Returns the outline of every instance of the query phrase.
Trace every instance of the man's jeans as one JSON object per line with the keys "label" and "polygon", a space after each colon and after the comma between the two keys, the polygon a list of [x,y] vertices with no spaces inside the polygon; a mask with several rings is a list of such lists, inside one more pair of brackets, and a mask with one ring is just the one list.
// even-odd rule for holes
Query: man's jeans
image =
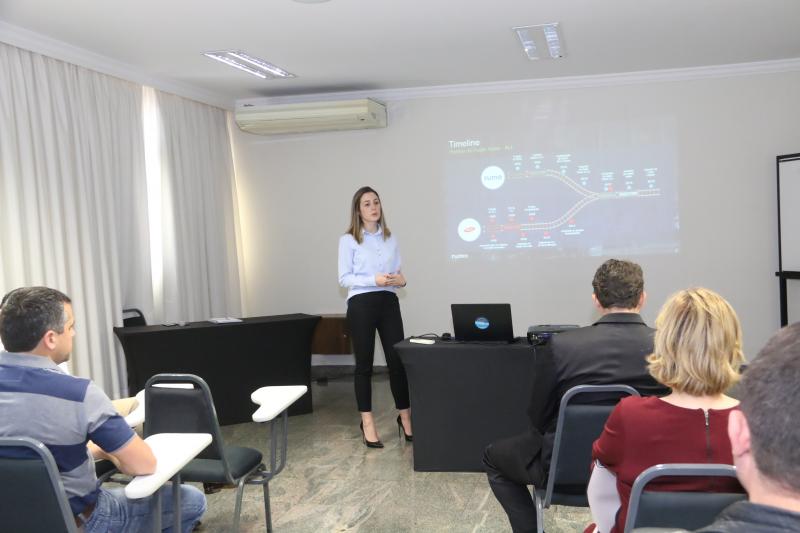
{"label": "man's jeans", "polygon": [[[111,490],[101,489],[95,508],[85,526],[85,533],[147,532],[152,530],[151,505],[153,496],[140,499],[127,499],[123,488],[116,488]],[[206,510],[206,500],[201,490],[189,485],[181,485],[181,533],[190,532]],[[172,487],[171,482],[160,489],[162,515],[161,515],[162,531],[171,533],[173,529],[173,510]]]}

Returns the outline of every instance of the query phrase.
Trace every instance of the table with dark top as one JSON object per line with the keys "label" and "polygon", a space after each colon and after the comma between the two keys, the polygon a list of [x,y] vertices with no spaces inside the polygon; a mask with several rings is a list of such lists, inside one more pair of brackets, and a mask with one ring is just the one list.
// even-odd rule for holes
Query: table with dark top
{"label": "table with dark top", "polygon": [[146,381],[153,375],[161,373],[189,373],[201,376],[208,384],[213,396],[219,422],[224,425],[251,421],[251,416],[257,406],[250,401],[250,394],[259,387],[271,385],[307,385],[309,391],[289,408],[289,414],[303,414],[312,412],[312,402],[310,382],[311,337],[320,316],[303,314],[245,318],[240,323],[214,324],[206,321],[189,323],[183,326],[165,326],[161,325],[113,328],[125,351],[129,391],[131,395],[144,388]]}
{"label": "table with dark top", "polygon": [[534,374],[539,363],[549,353],[546,347],[540,347],[536,350],[523,339],[512,343],[476,343],[449,341],[437,341],[432,345],[417,344],[405,339],[395,346],[408,374],[412,412],[414,440],[414,471],[451,471],[470,472],[483,471],[482,460],[484,448],[494,440],[519,434],[530,426],[527,410],[531,400]]}

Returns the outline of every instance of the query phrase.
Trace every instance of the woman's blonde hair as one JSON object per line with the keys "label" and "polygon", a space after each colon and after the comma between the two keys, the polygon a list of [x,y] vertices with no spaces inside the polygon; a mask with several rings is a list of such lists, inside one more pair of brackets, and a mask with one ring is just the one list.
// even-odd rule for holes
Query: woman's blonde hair
{"label": "woman's blonde hair", "polygon": [[[374,193],[380,202],[378,192],[368,186],[364,186],[357,190],[353,197],[351,209],[351,221],[346,233],[353,236],[357,243],[361,244],[363,241],[363,222],[360,215],[360,202],[363,195],[369,193]],[[392,235],[386,223],[382,203],[381,205],[381,215],[378,224],[382,229],[383,239],[386,240]]]}
{"label": "woman's blonde hair", "polygon": [[744,363],[741,328],[737,315],[729,303],[717,293],[705,288],[692,288],[677,292],[669,298],[662,308],[656,320],[656,329],[653,354],[648,357],[650,374],[658,381],[676,391],[698,396],[722,394],[740,379],[739,367]]}

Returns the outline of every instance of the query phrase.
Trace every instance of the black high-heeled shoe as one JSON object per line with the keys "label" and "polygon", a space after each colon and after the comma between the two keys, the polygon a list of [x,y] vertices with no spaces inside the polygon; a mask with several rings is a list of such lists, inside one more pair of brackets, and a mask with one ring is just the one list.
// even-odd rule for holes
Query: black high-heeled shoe
{"label": "black high-heeled shoe", "polygon": [[406,442],[413,442],[413,435],[406,434],[405,431],[404,427],[403,427],[400,415],[399,414],[396,420],[398,427],[398,435],[399,439],[402,435],[404,437]]}
{"label": "black high-heeled shoe", "polygon": [[384,444],[380,440],[376,441],[371,441],[367,440],[364,431],[363,422],[360,423],[360,428],[362,435],[362,439],[367,448],[384,448]]}

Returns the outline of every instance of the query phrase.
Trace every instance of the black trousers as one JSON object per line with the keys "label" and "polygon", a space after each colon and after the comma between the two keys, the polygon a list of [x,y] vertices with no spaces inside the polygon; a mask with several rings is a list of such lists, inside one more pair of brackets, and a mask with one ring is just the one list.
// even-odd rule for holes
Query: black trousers
{"label": "black trousers", "polygon": [[372,410],[371,399],[371,377],[373,372],[375,333],[379,334],[389,371],[390,386],[397,410],[410,408],[407,377],[402,363],[393,346],[404,338],[403,324],[398,299],[395,293],[381,290],[357,295],[348,299],[347,317],[356,363],[354,382],[357,405],[360,412],[368,412]]}
{"label": "black trousers", "polygon": [[530,491],[527,486],[531,484],[538,488],[543,488],[552,449],[551,435],[543,437],[532,427],[528,432],[494,442],[485,449],[483,461],[491,489],[508,516],[512,529],[516,533],[535,532],[537,523],[536,508]]}

